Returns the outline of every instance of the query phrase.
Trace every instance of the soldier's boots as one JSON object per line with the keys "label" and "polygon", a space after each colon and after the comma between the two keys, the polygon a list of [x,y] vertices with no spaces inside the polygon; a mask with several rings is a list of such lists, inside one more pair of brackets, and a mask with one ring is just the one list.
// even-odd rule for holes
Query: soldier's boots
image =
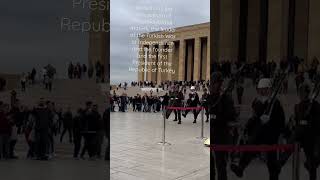
{"label": "soldier's boots", "polygon": [[186,113],[182,113],[182,115],[185,119],[187,115]]}
{"label": "soldier's boots", "polygon": [[179,121],[176,119],[172,120],[175,121]]}
{"label": "soldier's boots", "polygon": [[181,124],[181,120],[180,121],[179,119],[178,124]]}
{"label": "soldier's boots", "polygon": [[205,122],[207,122],[205,123],[209,122],[209,120],[208,118]]}
{"label": "soldier's boots", "polygon": [[193,123],[196,123],[196,120],[194,120]]}

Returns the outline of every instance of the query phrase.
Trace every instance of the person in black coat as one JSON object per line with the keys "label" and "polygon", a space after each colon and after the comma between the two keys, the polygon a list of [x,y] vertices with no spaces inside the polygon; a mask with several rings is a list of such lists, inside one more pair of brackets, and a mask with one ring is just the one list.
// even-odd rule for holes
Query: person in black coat
{"label": "person in black coat", "polygon": [[[232,142],[232,136],[230,132],[232,128],[231,124],[235,121],[237,116],[232,98],[227,94],[221,94],[222,89],[223,79],[222,74],[216,71],[211,77],[211,81],[212,83],[210,89],[211,93],[209,99],[210,99],[209,103],[210,121],[210,140],[211,144],[216,145],[230,145]],[[214,151],[210,151],[210,179],[215,179],[216,173],[219,180],[227,180],[227,166],[228,152],[221,152],[212,150]],[[215,169],[217,169],[217,174],[215,170]]]}
{"label": "person in black coat", "polygon": [[73,131],[72,132],[73,124],[73,117],[70,107],[68,107],[67,111],[64,113],[63,118],[63,129],[62,133],[60,137],[60,142],[64,141],[63,140],[63,138],[66,132],[68,131],[69,137],[69,142],[72,143],[73,141],[73,133],[72,135]]}
{"label": "person in black coat", "polygon": [[74,121],[73,129],[74,145],[74,152],[73,157],[77,159],[80,151],[81,146],[82,136],[81,131],[83,127],[83,119],[84,113],[82,109],[81,108],[77,110],[77,112],[76,116],[75,116],[73,121]]}
{"label": "person in black coat", "polygon": [[106,161],[110,160],[110,112],[109,108],[107,108],[104,113],[103,116],[103,120],[105,132],[105,136],[107,140],[107,142],[105,154],[105,159]]}
{"label": "person in black coat", "polygon": [[37,108],[36,107],[34,112],[35,118],[35,123],[36,143],[36,147],[37,145],[36,151],[37,159],[42,160],[48,160],[47,152],[47,148],[49,144],[49,134],[50,122],[52,121],[51,117],[52,118],[50,111],[45,105],[43,99],[41,99]]}

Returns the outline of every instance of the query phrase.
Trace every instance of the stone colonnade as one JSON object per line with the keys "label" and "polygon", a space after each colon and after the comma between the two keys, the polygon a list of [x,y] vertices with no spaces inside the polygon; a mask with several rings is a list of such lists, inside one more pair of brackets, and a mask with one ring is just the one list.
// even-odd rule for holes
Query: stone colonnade
{"label": "stone colonnade", "polygon": [[[176,31],[173,39],[164,39],[153,41],[159,43],[150,43],[140,44],[139,48],[138,63],[139,61],[138,71],[138,81],[150,81],[160,83],[167,80],[188,81],[209,80],[210,76],[210,52],[209,23],[204,24],[200,24],[202,33],[196,33],[200,30],[195,28],[199,25],[194,25],[190,27],[182,27]],[[143,42],[152,42],[150,38]],[[140,42],[146,39],[140,38]]]}
{"label": "stone colonnade", "polygon": [[305,60],[304,62],[310,65],[314,57],[320,58],[320,39],[319,35],[320,25],[318,18],[320,14],[320,0],[222,0],[213,0],[211,3],[211,19],[212,35],[210,40],[213,45],[211,51],[212,57],[212,61],[229,60],[233,61],[238,60],[245,62],[255,62],[259,61],[268,62],[273,60],[277,62],[296,56]]}

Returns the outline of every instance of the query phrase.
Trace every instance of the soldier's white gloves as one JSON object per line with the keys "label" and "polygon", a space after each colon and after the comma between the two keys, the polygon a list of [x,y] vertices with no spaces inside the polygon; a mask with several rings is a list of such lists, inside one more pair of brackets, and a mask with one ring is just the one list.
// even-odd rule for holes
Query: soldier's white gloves
{"label": "soldier's white gloves", "polygon": [[268,115],[262,115],[260,118],[262,124],[265,124],[269,122],[270,118]]}

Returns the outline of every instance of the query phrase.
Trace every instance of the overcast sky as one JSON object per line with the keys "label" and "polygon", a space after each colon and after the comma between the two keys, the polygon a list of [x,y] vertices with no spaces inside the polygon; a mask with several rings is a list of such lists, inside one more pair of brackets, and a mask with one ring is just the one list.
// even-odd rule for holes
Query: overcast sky
{"label": "overcast sky", "polygon": [[111,1],[111,83],[128,82],[137,80],[137,72],[129,72],[129,67],[132,66],[132,56],[137,54],[129,50],[131,49],[130,40],[133,40],[129,36],[130,32],[133,32],[129,28],[133,25],[137,26],[142,24],[143,19],[139,16],[139,12],[135,7],[143,5],[143,2],[150,2],[153,7],[168,7],[173,9],[173,22],[175,27],[202,23],[210,21],[210,0],[139,0],[117,0],[115,1]]}
{"label": "overcast sky", "polygon": [[65,68],[68,60],[75,59],[80,62],[87,62],[88,34],[80,32],[62,32],[60,26],[61,18],[65,17],[75,19],[81,22],[87,21],[89,14],[88,8],[81,8],[77,7],[73,8],[72,0],[33,0],[23,1],[1,0],[0,11],[0,20],[1,24],[0,29],[0,72],[13,73],[27,72],[33,67],[37,67],[37,69],[49,63],[50,63],[57,67],[59,75],[65,75]]}

